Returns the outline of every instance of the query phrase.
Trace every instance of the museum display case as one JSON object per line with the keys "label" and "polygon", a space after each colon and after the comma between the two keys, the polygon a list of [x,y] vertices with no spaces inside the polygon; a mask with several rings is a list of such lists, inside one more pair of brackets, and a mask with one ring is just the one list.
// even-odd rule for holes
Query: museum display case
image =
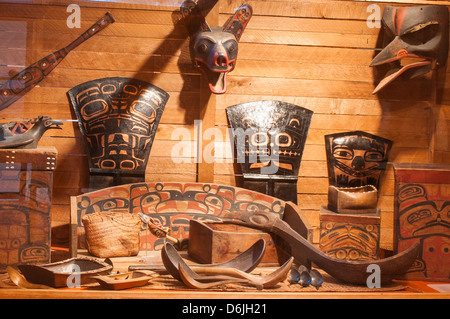
{"label": "museum display case", "polygon": [[450,3],[443,1],[267,0],[158,0],[65,1],[47,0],[0,0],[0,298],[94,298],[198,299],[405,298],[450,298],[450,213],[448,208],[450,176],[450,93],[447,72]]}

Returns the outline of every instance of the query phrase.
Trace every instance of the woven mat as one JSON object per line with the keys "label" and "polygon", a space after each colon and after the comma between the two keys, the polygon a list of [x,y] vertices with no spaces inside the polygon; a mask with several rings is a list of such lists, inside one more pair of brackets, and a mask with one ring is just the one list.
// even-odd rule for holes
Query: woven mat
{"label": "woven mat", "polygon": [[[304,287],[298,284],[290,284],[287,279],[273,287],[264,289],[261,291],[286,292],[358,292],[384,292],[405,290],[407,287],[398,284],[394,282],[384,285],[380,288],[369,288],[366,286],[355,285],[339,282],[334,278],[323,272],[321,272],[325,281],[318,291],[314,286]],[[145,286],[133,289],[156,290],[196,290],[188,287],[181,282],[168,275],[160,275],[153,279]],[[243,284],[226,284],[213,288],[209,288],[208,291],[243,291],[258,291],[257,288]],[[264,274],[270,272],[269,270],[261,270],[257,269],[251,273],[254,274]]]}
{"label": "woven mat", "polygon": [[[392,282],[388,284],[384,284],[381,288],[369,288],[365,286],[355,285],[343,283],[338,281],[321,270],[324,281],[323,285],[318,290],[313,286],[303,287],[298,284],[290,284],[287,279],[270,288],[266,288],[261,291],[286,292],[371,292],[384,292],[405,290],[409,287]],[[132,288],[140,290],[197,290],[188,287],[183,283],[175,279],[170,275],[158,275],[151,279],[146,286]],[[228,284],[208,289],[208,291],[222,291],[239,292],[258,291],[257,288],[249,285],[235,284]],[[0,274],[0,288],[13,288],[16,286],[10,283],[8,274]],[[251,274],[263,275],[271,272],[274,268],[256,268]],[[88,289],[101,289],[98,283],[84,284],[83,286]]]}

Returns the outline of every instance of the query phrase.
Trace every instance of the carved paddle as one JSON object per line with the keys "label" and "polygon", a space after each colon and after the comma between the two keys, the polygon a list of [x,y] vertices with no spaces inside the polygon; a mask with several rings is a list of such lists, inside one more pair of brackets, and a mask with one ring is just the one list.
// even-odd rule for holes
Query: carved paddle
{"label": "carved paddle", "polygon": [[95,23],[85,32],[67,46],[45,57],[29,66],[12,77],[0,86],[0,110],[5,109],[27,93],[39,83],[65,58],[67,54],[79,45],[116,21],[111,13],[107,12],[104,16]]}

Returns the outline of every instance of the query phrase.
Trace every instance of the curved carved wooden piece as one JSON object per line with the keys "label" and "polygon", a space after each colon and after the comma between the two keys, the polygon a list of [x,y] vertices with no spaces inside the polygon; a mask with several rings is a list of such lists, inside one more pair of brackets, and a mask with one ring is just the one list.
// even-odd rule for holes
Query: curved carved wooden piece
{"label": "curved carved wooden piece", "polygon": [[297,202],[297,183],[300,165],[313,111],[293,104],[279,101],[256,101],[236,105],[226,108],[227,115],[232,129],[238,162],[241,167],[244,179],[245,187],[277,197],[287,201]]}
{"label": "curved carved wooden piece", "polygon": [[305,260],[312,262],[329,274],[339,280],[350,283],[365,285],[371,272],[367,270],[369,265],[375,265],[379,267],[380,271],[380,279],[381,283],[385,283],[406,272],[418,255],[419,251],[419,244],[414,244],[408,249],[399,254],[385,259],[365,261],[348,261],[330,257],[318,249],[304,238],[297,233],[286,223],[276,216],[262,212],[230,212],[225,217],[223,223],[234,223],[263,230],[278,235],[291,245],[291,253],[299,263],[304,263]]}
{"label": "curved carved wooden piece", "polygon": [[81,132],[85,140],[88,154],[91,175],[96,174],[127,176],[139,176],[143,179],[154,137],[169,95],[163,90],[151,84],[141,80],[123,77],[110,77],[108,78],[98,79],[83,83],[69,90],[67,94],[70,102],[76,114]]}
{"label": "curved carved wooden piece", "polygon": [[242,279],[238,279],[228,276],[220,274],[216,275],[206,276],[197,274],[196,272],[192,270],[178,253],[172,244],[166,243],[161,250],[161,258],[164,265],[168,272],[177,280],[182,281],[179,269],[183,269],[187,275],[197,281],[207,283],[232,280],[230,281],[237,281]]}
{"label": "curved carved wooden piece", "polygon": [[116,20],[111,13],[107,12],[104,16],[95,23],[86,31],[67,46],[45,57],[29,66],[12,77],[6,82],[0,85],[0,110],[8,107],[27,93],[45,78],[52,70],[56,68],[61,61],[65,58],[67,54],[79,45],[108,26]]}
{"label": "curved carved wooden piece", "polygon": [[393,142],[387,139],[361,131],[349,131],[340,133],[325,135],[325,143],[328,167],[329,183],[334,186],[341,187],[356,187],[368,185],[372,185],[379,189],[381,184],[381,180],[386,167]]}
{"label": "curved carved wooden piece", "polygon": [[[161,252],[162,259],[168,271],[177,279],[186,282],[186,278],[190,278],[199,282],[211,282],[210,278],[215,278],[214,281],[221,280],[228,280],[227,276],[236,279],[239,283],[241,279],[243,282],[256,287],[259,289],[272,287],[282,281],[286,278],[291,267],[294,259],[293,257],[289,258],[283,265],[272,272],[262,276],[250,274],[235,268],[219,267],[204,267],[198,266],[193,270],[187,265],[179,254],[172,245],[167,243]],[[192,280],[187,280],[187,283],[192,283]],[[224,276],[223,278],[219,276]]]}
{"label": "curved carved wooden piece", "polygon": [[57,120],[53,120],[47,116],[39,116],[38,118],[25,122],[13,122],[0,124],[0,148],[36,148],[39,141],[43,134],[49,129],[61,129],[60,126],[64,122]]}

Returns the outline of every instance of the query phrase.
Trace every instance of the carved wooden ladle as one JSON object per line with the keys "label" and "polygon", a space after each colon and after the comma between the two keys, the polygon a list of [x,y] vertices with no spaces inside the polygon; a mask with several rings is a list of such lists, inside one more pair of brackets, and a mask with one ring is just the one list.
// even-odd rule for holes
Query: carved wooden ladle
{"label": "carved wooden ladle", "polygon": [[386,283],[398,276],[404,274],[413,263],[417,257],[419,252],[419,246],[417,243],[408,249],[398,254],[391,257],[377,260],[361,261],[351,261],[334,258],[329,256],[317,248],[303,237],[292,229],[288,224],[279,218],[279,216],[272,213],[262,212],[237,212],[226,213],[222,215],[223,223],[229,223],[241,225],[262,230],[279,236],[287,243],[291,246],[291,253],[297,262],[304,264],[312,262],[336,279],[349,283],[365,285],[369,277],[376,268],[379,272],[381,283]]}
{"label": "carved wooden ladle", "polygon": [[[198,267],[227,268],[235,268],[240,270],[244,272],[250,272],[256,268],[262,259],[264,255],[266,247],[266,243],[264,239],[261,238],[246,250],[237,256],[227,261],[221,263],[203,264],[190,264],[189,267],[194,270]],[[130,265],[128,269],[129,271],[140,270],[149,270],[156,271],[161,274],[161,266],[164,268],[163,271],[167,271],[164,265]]]}
{"label": "carved wooden ladle", "polygon": [[[244,272],[234,268],[195,268],[195,272],[199,274],[205,275],[214,274],[221,274],[229,276],[236,278],[240,278],[248,280],[248,284],[252,285],[259,289],[272,287],[276,285],[280,282],[286,279],[293,263],[294,259],[295,258],[291,257],[280,267],[276,269],[270,273],[265,275],[255,275]],[[193,283],[192,278],[188,278],[188,275],[179,264],[179,269],[183,270],[183,275],[180,270],[181,277],[185,283],[188,279],[191,286]],[[197,288],[201,288],[199,285]]]}
{"label": "carved wooden ladle", "polygon": [[21,288],[34,289],[53,289],[53,288],[42,284],[38,284],[32,283],[26,280],[22,274],[17,270],[11,267],[12,266],[7,266],[7,271],[11,281],[17,286]]}
{"label": "carved wooden ladle", "polygon": [[[209,267],[196,267],[195,271],[190,268],[176,250],[171,244],[166,243],[161,252],[162,259],[164,264],[170,273],[176,278],[178,278],[190,287],[197,288],[204,288],[211,287],[216,280],[239,283],[244,283],[252,285],[259,289],[272,287],[286,278],[293,262],[294,258],[292,257],[286,261],[283,265],[267,275],[260,276],[250,274],[235,268]],[[209,285],[204,284],[205,280],[209,282]],[[210,279],[214,277],[214,281]]]}
{"label": "carved wooden ladle", "polygon": [[162,261],[165,267],[169,273],[176,279],[180,281],[183,281],[179,271],[179,267],[182,267],[185,272],[190,277],[197,281],[211,283],[211,286],[221,285],[222,284],[236,282],[244,282],[243,278],[235,278],[219,274],[220,275],[203,276],[198,274],[191,269],[186,263],[173,246],[172,244],[166,242],[161,250],[161,255]]}

